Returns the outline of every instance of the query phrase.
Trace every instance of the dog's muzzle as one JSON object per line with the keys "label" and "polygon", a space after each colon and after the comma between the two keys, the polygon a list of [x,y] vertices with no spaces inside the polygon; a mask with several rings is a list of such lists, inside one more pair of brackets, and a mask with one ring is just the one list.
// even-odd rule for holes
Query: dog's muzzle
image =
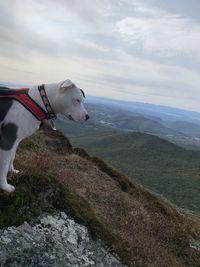
{"label": "dog's muzzle", "polygon": [[[85,120],[85,121],[89,120],[90,116],[87,114],[86,113]],[[74,120],[74,118],[70,115],[68,115],[69,120],[75,121]]]}

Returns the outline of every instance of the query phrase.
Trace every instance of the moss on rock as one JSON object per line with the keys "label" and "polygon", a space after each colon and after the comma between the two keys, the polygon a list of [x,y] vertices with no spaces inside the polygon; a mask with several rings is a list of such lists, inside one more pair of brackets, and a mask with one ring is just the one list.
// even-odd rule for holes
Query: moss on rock
{"label": "moss on rock", "polygon": [[16,187],[15,193],[8,193],[1,191],[0,194],[0,228],[13,225],[17,226],[26,221],[30,221],[34,217],[40,214],[44,211],[48,211],[48,212],[53,210],[53,199],[60,194],[59,188],[55,183],[52,178],[48,177],[30,176],[22,176],[13,181],[13,183]]}

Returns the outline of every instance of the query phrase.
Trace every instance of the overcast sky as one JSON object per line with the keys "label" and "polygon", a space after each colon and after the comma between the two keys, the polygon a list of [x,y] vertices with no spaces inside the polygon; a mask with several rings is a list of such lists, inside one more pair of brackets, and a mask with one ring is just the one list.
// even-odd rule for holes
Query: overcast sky
{"label": "overcast sky", "polygon": [[29,85],[43,83],[57,82],[69,78],[90,95],[152,103],[171,106],[200,111],[200,0],[84,0],[7,0],[0,2],[0,82],[10,82]]}

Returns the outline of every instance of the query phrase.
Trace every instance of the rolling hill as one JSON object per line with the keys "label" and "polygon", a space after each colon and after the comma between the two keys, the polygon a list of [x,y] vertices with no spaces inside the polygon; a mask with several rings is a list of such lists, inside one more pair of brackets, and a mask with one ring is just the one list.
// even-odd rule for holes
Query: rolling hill
{"label": "rolling hill", "polygon": [[196,211],[200,211],[200,152],[187,150],[167,141],[155,136],[141,133],[129,133],[107,132],[105,133],[88,135],[86,136],[72,138],[70,139],[73,145],[85,148],[94,156],[100,156],[116,168],[131,177],[135,177],[143,183],[144,185],[169,199],[174,203],[181,207]]}
{"label": "rolling hill", "polygon": [[174,121],[172,122],[167,122],[166,124],[169,128],[174,129],[174,130],[184,134],[188,136],[195,137],[200,137],[200,125],[189,122],[183,121]]}
{"label": "rolling hill", "polygon": [[98,105],[90,104],[88,107],[92,120],[93,120],[99,123],[113,128],[114,129],[122,131],[138,131],[147,133],[151,133],[157,135],[174,135],[179,136],[184,134],[178,132],[163,125],[157,121],[146,117],[138,113],[135,113],[121,109],[107,106],[102,104]]}
{"label": "rolling hill", "polygon": [[130,112],[120,109],[103,105],[88,104],[87,108],[89,112],[91,119],[86,123],[82,125],[76,124],[68,120],[63,117],[57,122],[58,127],[62,129],[67,136],[74,135],[84,135],[87,133],[101,132],[115,130],[123,132],[137,131],[142,132],[149,133],[162,136],[173,136],[184,137],[184,134],[175,130],[171,129],[152,119],[145,117],[140,114]]}
{"label": "rolling hill", "polygon": [[[57,121],[57,127],[62,130],[64,134],[68,137],[79,136],[83,136],[87,134],[95,133],[99,133],[111,131],[126,132],[139,132],[152,134],[168,140],[185,148],[190,149],[196,150],[200,150],[200,125],[185,121],[165,121],[158,117],[153,117],[141,114],[136,112],[130,111],[114,106],[109,106],[100,102],[99,104],[93,103],[87,103],[86,106],[89,112],[91,119],[84,124],[83,125],[77,124],[62,117]],[[162,113],[160,116],[162,117]]]}

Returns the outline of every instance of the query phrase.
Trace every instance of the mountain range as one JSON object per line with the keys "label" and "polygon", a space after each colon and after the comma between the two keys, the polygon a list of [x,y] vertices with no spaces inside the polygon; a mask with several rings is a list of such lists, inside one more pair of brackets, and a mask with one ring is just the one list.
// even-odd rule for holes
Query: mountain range
{"label": "mountain range", "polygon": [[[173,109],[166,107],[160,108],[166,110],[171,110],[171,114],[175,111],[182,115],[177,121],[177,116],[173,115],[166,115],[166,112],[162,111],[155,111],[153,117],[153,108],[160,109],[157,106],[148,104],[132,102],[132,108],[122,107],[122,102],[106,100],[105,102],[100,98],[98,103],[96,97],[95,100],[89,98],[88,102],[86,102],[86,106],[89,112],[91,119],[83,125],[79,125],[69,121],[62,117],[57,122],[58,128],[62,129],[67,136],[80,136],[85,134],[111,131],[115,130],[121,132],[139,132],[152,134],[170,141],[188,149],[200,150],[200,125],[191,121],[198,121],[196,117],[200,117],[199,113],[195,112]],[[195,114],[196,118],[189,121],[189,117]],[[147,109],[150,105],[152,112],[147,113]],[[138,106],[142,106],[143,109],[137,109]]]}
{"label": "mountain range", "polygon": [[192,122],[197,124],[200,125],[200,113],[198,112],[177,108],[166,106],[152,104],[148,103],[129,101],[123,101],[105,98],[90,96],[88,96],[87,99],[88,103],[93,103],[97,105],[103,104],[103,105],[115,107],[125,110],[142,114],[147,116],[156,120],[173,121],[183,121]]}

